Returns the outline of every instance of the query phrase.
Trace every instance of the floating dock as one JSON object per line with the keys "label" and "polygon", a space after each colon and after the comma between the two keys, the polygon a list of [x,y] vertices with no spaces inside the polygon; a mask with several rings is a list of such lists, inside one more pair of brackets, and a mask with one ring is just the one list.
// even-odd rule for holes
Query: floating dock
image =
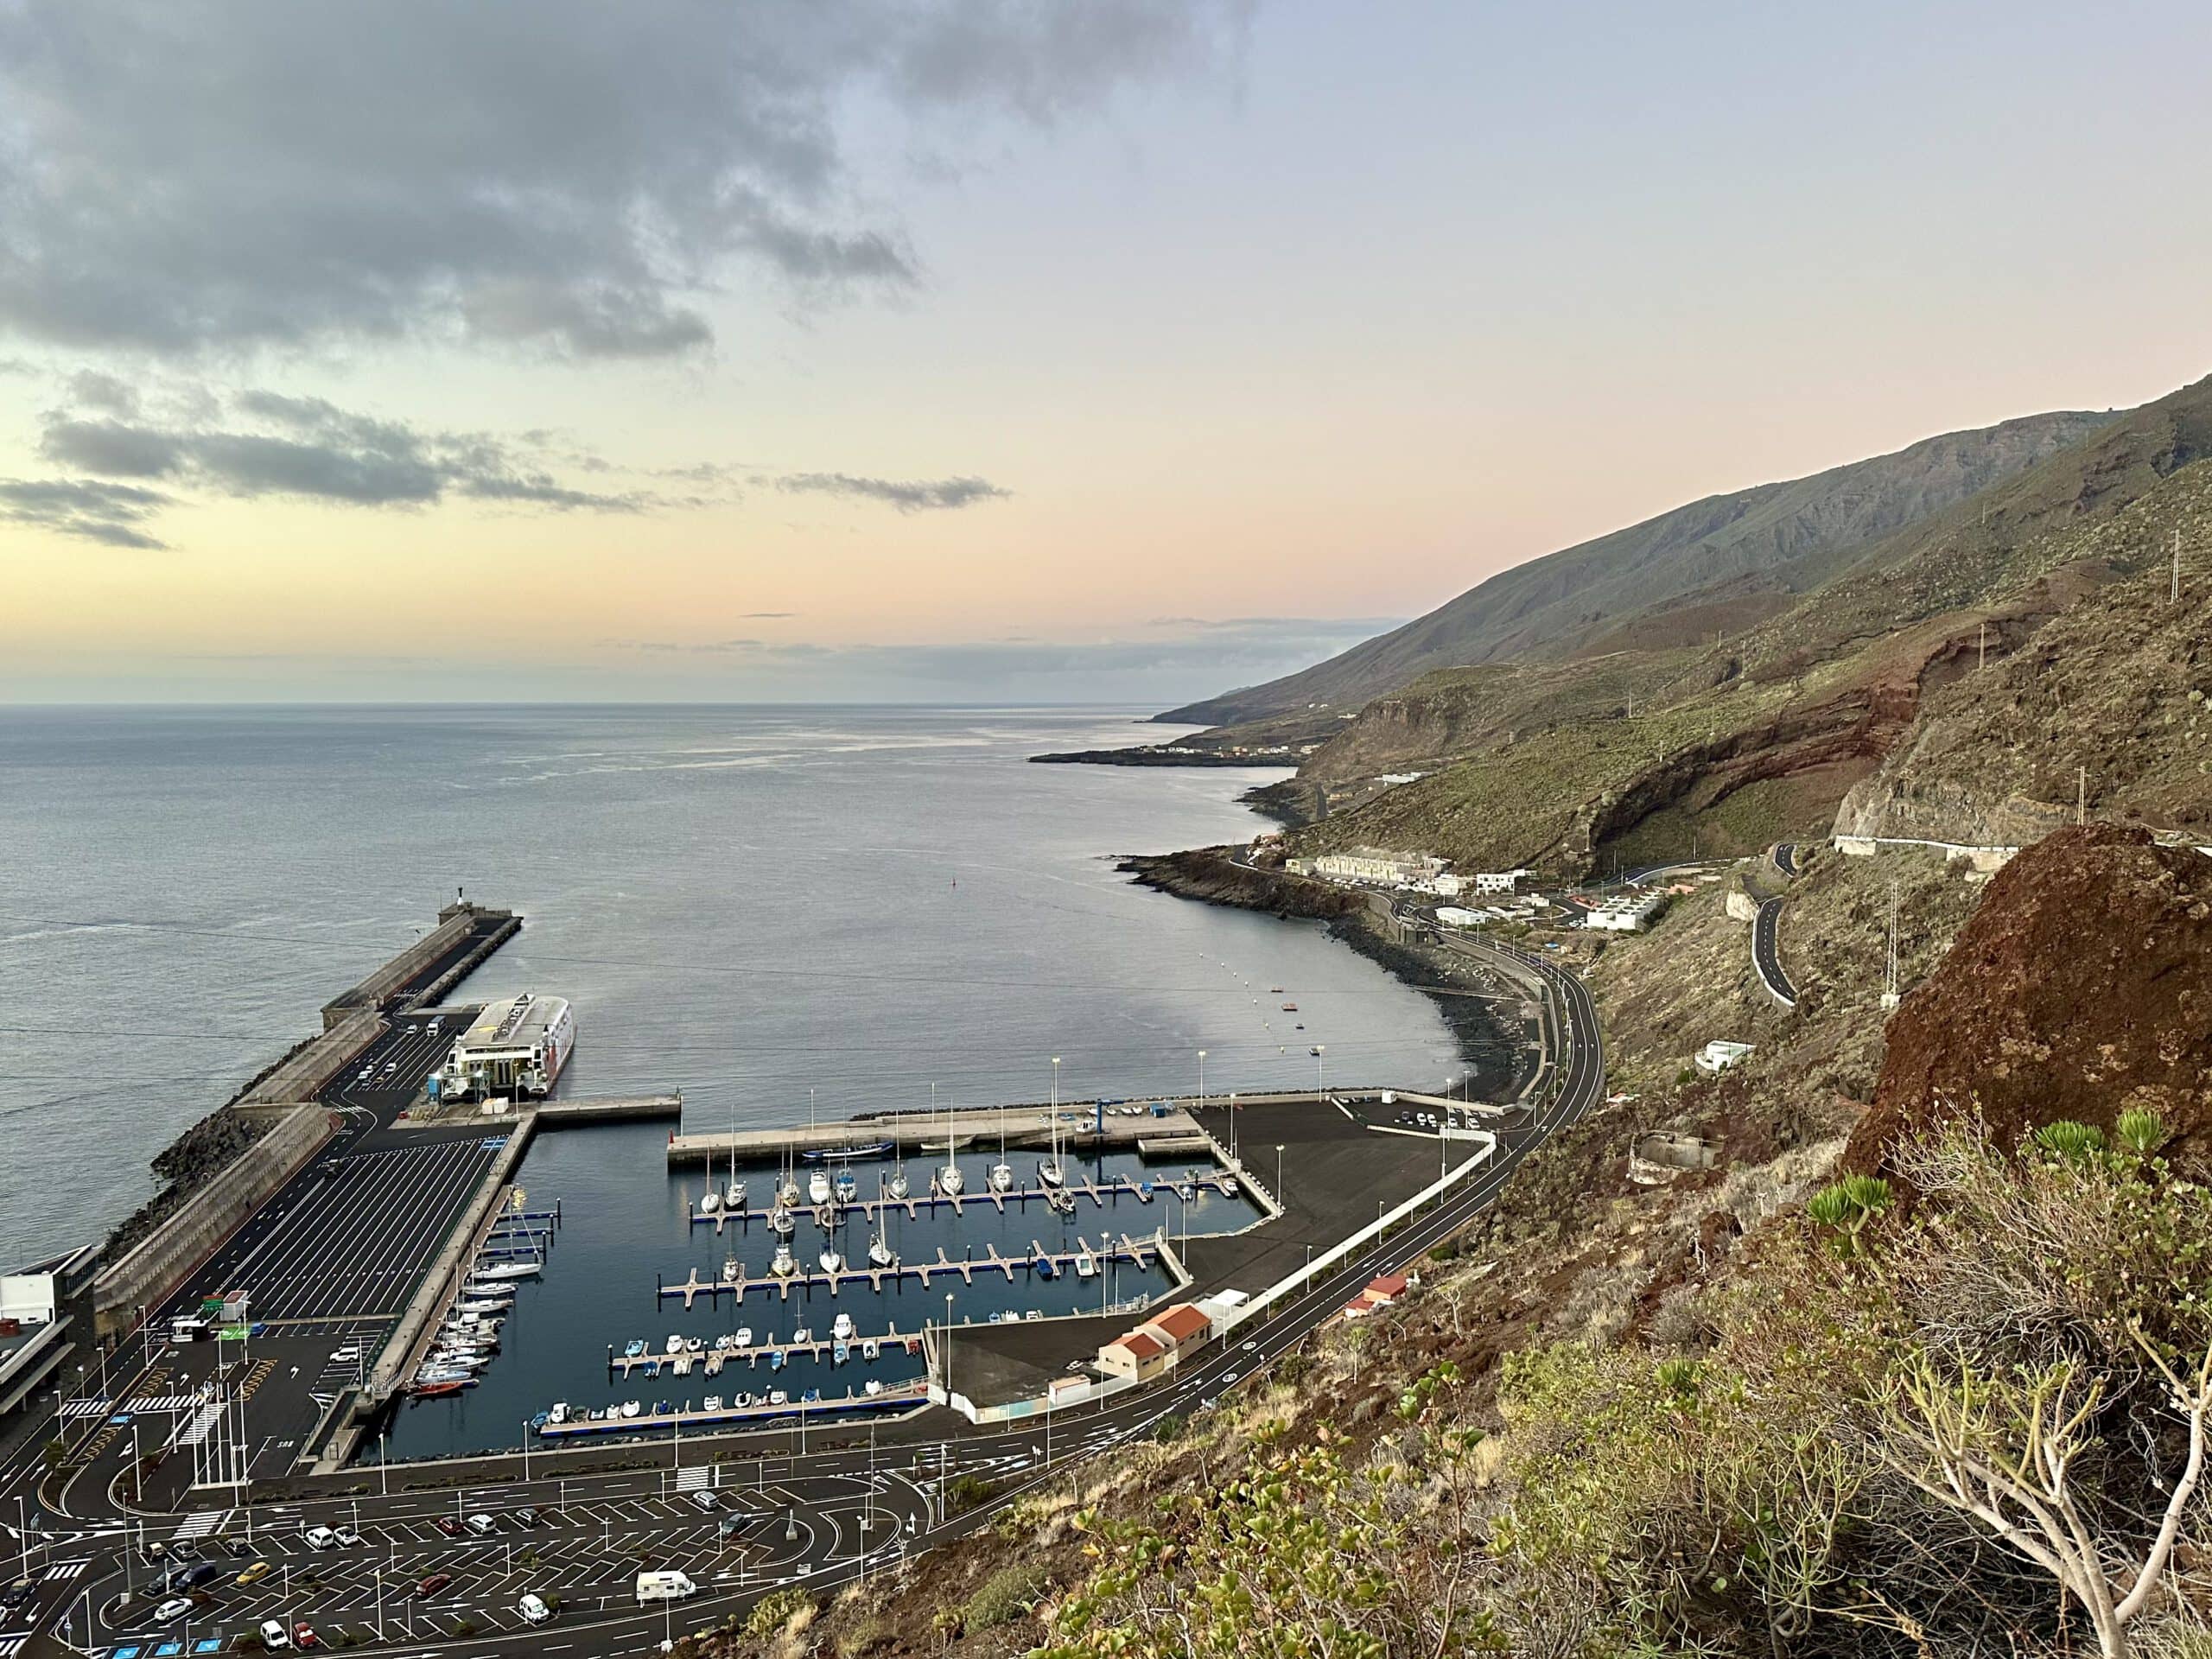
{"label": "floating dock", "polygon": [[[1001,1141],[1008,1150],[1041,1151],[1052,1145],[1053,1111],[1048,1104],[972,1108],[933,1113],[925,1110],[855,1118],[799,1128],[674,1135],[666,1147],[669,1165],[726,1165],[733,1158],[748,1166],[772,1166],[789,1154],[822,1162],[823,1155],[850,1151],[861,1160],[931,1151],[944,1156],[949,1141],[954,1152],[996,1151]],[[1058,1135],[1063,1150],[1134,1146],[1141,1136],[1198,1135],[1199,1128],[1181,1103],[1157,1103],[1165,1109],[1155,1114],[1151,1102],[1061,1103]],[[1141,1103],[1145,1109],[1132,1116],[1125,1108]],[[1274,1096],[1239,1096],[1256,1104]],[[1226,1096],[1208,1096],[1207,1104],[1220,1105]],[[887,1141],[887,1151],[870,1150]]]}
{"label": "floating dock", "polygon": [[[948,1206],[958,1218],[968,1206],[990,1204],[1003,1216],[1008,1204],[1052,1203],[1056,1193],[1065,1193],[1070,1200],[1087,1198],[1098,1209],[1125,1196],[1147,1204],[1165,1193],[1175,1197],[1177,1186],[1185,1185],[1236,1197],[1243,1186],[1232,1174],[1217,1170],[1210,1173],[1189,1172],[1180,1178],[1144,1183],[1128,1176],[1102,1183],[1088,1177],[1055,1188],[1044,1186],[951,1195],[930,1191],[901,1199],[887,1197],[793,1207],[791,1213],[829,1230],[844,1212],[859,1211],[874,1225],[886,1211],[903,1211],[910,1222]],[[772,1210],[701,1211],[695,1207],[689,1217],[693,1226],[713,1225],[718,1236],[726,1225],[734,1224],[744,1230],[757,1222],[765,1226]],[[1204,1150],[1211,1152],[1211,1142],[1199,1142]]]}
{"label": "floating dock", "polygon": [[1075,1273],[1075,1262],[1085,1254],[1095,1262],[1123,1261],[1147,1269],[1165,1255],[1160,1238],[1140,1242],[1125,1234],[1118,1246],[1069,1252],[1047,1252],[1034,1247],[1028,1255],[1005,1256],[988,1244],[985,1259],[952,1261],[940,1246],[935,1262],[850,1268],[834,1274],[816,1272],[780,1276],[745,1274],[741,1263],[738,1276],[702,1280],[696,1267],[681,1284],[659,1283],[656,1291],[660,1300],[680,1298],[688,1312],[699,1296],[707,1296],[711,1306],[727,1294],[741,1300],[752,1289],[779,1289],[786,1301],[794,1291],[822,1287],[834,1297],[842,1287],[861,1282],[877,1291],[912,1276],[926,1287],[931,1277],[958,1274],[964,1284],[972,1285],[977,1274],[1000,1273],[1012,1284],[1017,1268],[1035,1271],[1038,1262],[1049,1261],[1057,1273]]}
{"label": "floating dock", "polygon": [[871,1395],[814,1402],[721,1408],[712,1412],[695,1409],[590,1421],[550,1422],[536,1432],[545,1440],[627,1434],[658,1430],[704,1427],[791,1418],[849,1414],[916,1406],[928,1402],[928,1385],[919,1381]]}
{"label": "floating dock", "polygon": [[[780,1351],[789,1358],[833,1358],[839,1338],[827,1337],[800,1342],[771,1342],[742,1348],[709,1349],[673,1356],[650,1352],[632,1357],[608,1350],[609,1375],[626,1378],[658,1365],[650,1380],[671,1379],[683,1376],[715,1376],[741,1362],[753,1368],[772,1353]],[[885,1357],[920,1353],[922,1338],[893,1332],[885,1336],[842,1339],[850,1361],[863,1363],[878,1363]],[[879,1344],[878,1362],[868,1362],[861,1350],[867,1340]],[[678,1361],[689,1361],[688,1370],[677,1370]]]}

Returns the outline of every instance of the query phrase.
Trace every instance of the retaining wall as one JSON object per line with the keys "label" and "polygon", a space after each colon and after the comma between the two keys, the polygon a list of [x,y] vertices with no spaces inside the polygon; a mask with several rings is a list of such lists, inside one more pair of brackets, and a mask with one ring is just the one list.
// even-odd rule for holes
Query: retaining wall
{"label": "retaining wall", "polygon": [[175,1285],[326,1145],[334,1131],[334,1118],[320,1104],[295,1104],[278,1123],[190,1198],[156,1230],[95,1278],[92,1293],[95,1334],[103,1338],[130,1329],[142,1309],[156,1308]]}
{"label": "retaining wall", "polygon": [[331,1024],[331,1011],[325,1010],[326,1030],[251,1088],[236,1103],[242,1108],[289,1107],[315,1098],[385,1031],[386,1022],[374,1009],[362,1009],[340,1015]]}

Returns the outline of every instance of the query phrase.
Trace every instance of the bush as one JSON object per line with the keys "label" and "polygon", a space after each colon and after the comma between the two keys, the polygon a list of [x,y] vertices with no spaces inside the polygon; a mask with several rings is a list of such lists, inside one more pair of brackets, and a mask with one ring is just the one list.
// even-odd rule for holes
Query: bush
{"label": "bush", "polygon": [[962,1511],[978,1507],[989,1500],[998,1490],[995,1484],[972,1475],[963,1475],[952,1481],[946,1492],[946,1501],[949,1511]]}
{"label": "bush", "polygon": [[1171,1413],[1162,1416],[1154,1427],[1153,1438],[1158,1442],[1171,1443],[1181,1438],[1187,1428],[1187,1420],[1183,1414]]}
{"label": "bush", "polygon": [[993,1574],[969,1599],[961,1611],[963,1632],[970,1635],[1001,1626],[1026,1615],[1042,1597],[1051,1584],[1046,1567],[1033,1563],[1007,1567]]}
{"label": "bush", "polygon": [[795,1618],[817,1611],[817,1604],[805,1590],[791,1586],[768,1594],[755,1605],[743,1624],[744,1634],[755,1637],[766,1637],[778,1633]]}

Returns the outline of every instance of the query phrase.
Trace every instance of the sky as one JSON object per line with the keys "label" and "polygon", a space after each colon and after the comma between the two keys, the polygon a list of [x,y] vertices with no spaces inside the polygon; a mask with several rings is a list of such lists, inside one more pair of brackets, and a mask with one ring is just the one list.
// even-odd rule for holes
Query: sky
{"label": "sky", "polygon": [[2212,155],[2212,11],[2194,3],[1684,6],[1259,0],[658,0],[300,6],[296,0],[0,0],[0,701],[681,699],[1173,703],[1286,673],[1441,602],[1498,569],[1691,500],[2036,410],[2139,404],[2212,369],[2204,157]]}

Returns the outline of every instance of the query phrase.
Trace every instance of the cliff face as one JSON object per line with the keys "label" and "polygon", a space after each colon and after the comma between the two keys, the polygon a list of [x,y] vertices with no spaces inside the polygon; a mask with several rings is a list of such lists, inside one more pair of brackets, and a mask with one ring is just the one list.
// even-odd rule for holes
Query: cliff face
{"label": "cliff face", "polygon": [[1648,617],[1658,634],[1709,639],[1713,628],[1736,626],[1816,587],[1863,550],[2065,449],[2112,418],[2101,414],[2057,411],[1925,440],[1902,450],[1803,478],[1709,498],[1502,572],[1427,615],[1296,675],[1196,703],[1160,716],[1161,720],[1227,724],[1322,704],[1349,709],[1438,668],[1512,659],[1559,660]]}
{"label": "cliff face", "polygon": [[2158,847],[2143,830],[2092,824],[2059,831],[2018,855],[1991,881],[1982,901],[1930,978],[1909,994],[1891,1020],[1874,1109],[1854,1132],[1847,1160],[1853,1168],[1878,1169],[1898,1135],[1955,1114],[1978,1113],[2000,1146],[2053,1119],[2073,1118],[2108,1128],[2120,1112],[2138,1106],[2157,1111],[2183,1144],[2200,1153],[2212,1147],[2212,859],[2192,849]]}

